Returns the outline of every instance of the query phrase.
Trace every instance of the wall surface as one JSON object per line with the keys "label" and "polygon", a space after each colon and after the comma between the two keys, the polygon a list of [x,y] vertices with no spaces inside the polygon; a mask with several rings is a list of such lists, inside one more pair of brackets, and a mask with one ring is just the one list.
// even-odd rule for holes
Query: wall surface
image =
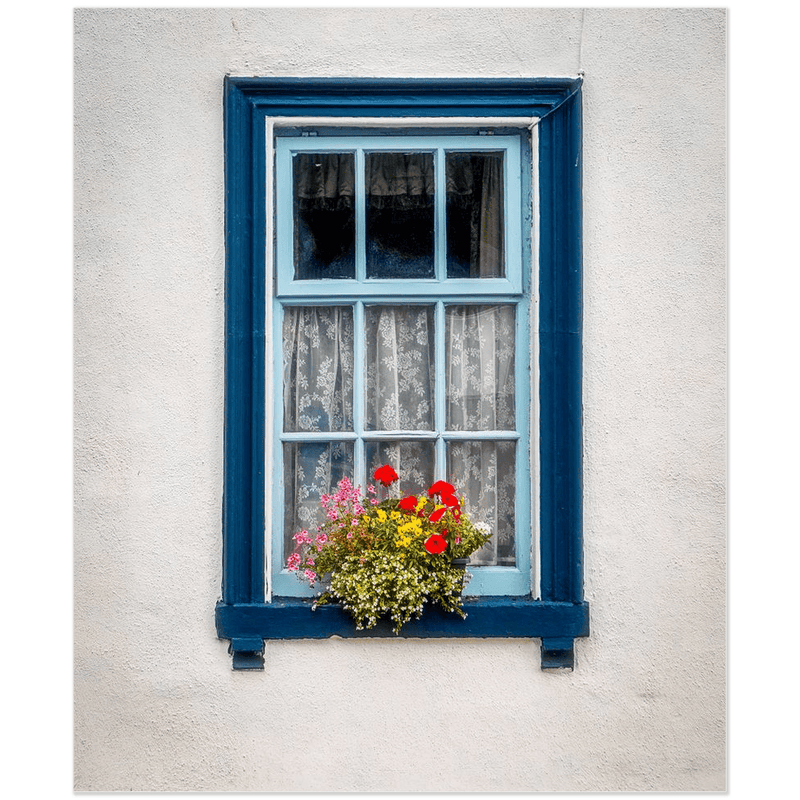
{"label": "wall surface", "polygon": [[[75,15],[75,786],[77,790],[246,791],[530,791],[723,790],[725,786],[726,529],[725,12],[718,9],[424,9],[76,10]],[[333,640],[268,643],[265,672],[233,673],[225,643],[214,637],[214,605],[220,594],[223,388],[223,76],[561,76],[584,71],[585,333],[585,572],[593,635],[576,643],[576,671],[543,674],[536,640]]]}

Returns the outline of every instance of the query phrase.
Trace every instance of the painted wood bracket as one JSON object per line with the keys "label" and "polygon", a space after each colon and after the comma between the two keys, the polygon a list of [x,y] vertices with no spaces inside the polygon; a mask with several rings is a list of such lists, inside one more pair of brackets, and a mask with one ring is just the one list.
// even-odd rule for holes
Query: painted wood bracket
{"label": "painted wood bracket", "polygon": [[264,670],[264,659],[263,655],[265,647],[264,639],[257,637],[242,638],[236,637],[230,639],[230,643],[228,651],[232,656],[232,668],[235,670]]}
{"label": "painted wood bracket", "polygon": [[542,638],[541,643],[541,667],[543,670],[564,668],[574,670],[574,639],[567,637],[559,637],[557,638]]}

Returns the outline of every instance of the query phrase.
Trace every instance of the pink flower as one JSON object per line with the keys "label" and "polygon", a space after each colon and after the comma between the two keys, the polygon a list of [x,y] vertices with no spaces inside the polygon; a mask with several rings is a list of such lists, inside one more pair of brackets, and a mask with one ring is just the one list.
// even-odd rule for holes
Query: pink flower
{"label": "pink flower", "polygon": [[323,545],[328,542],[328,537],[326,533],[322,532],[317,535],[316,539],[316,543],[319,545]]}
{"label": "pink flower", "polygon": [[287,559],[286,565],[288,570],[292,571],[296,571],[298,569],[300,561],[300,555],[297,553],[292,553]]}

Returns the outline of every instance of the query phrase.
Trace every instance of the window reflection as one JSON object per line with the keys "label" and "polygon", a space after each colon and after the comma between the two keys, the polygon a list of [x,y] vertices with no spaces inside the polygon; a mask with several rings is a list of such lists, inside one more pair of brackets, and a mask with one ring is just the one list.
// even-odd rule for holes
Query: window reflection
{"label": "window reflection", "polygon": [[353,153],[297,153],[293,160],[294,194],[294,259],[296,279],[355,278],[355,157]]}
{"label": "window reflection", "polygon": [[377,153],[366,153],[366,236],[367,278],[434,278],[434,159],[432,153]]}

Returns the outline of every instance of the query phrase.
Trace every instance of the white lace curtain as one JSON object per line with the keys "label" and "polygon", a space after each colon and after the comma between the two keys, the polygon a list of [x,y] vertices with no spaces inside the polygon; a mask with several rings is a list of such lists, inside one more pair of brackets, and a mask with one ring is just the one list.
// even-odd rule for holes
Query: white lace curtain
{"label": "white lace curtain", "polygon": [[[370,431],[435,431],[435,355],[434,306],[371,306],[365,308],[365,428]],[[484,306],[448,305],[446,309],[445,342],[446,374],[437,379],[445,381],[446,430],[462,431],[513,430],[515,426],[514,337],[514,307],[509,305]],[[353,429],[353,313],[349,307],[287,307],[284,311],[284,431],[344,431]],[[448,443],[446,477],[458,489],[473,520],[488,523],[495,535],[490,543],[472,562],[486,564],[514,564],[515,443],[511,441],[472,441]],[[319,496],[331,492],[343,475],[353,474],[353,444],[286,443],[284,447],[285,517],[285,553],[292,552],[292,534],[301,529],[312,530],[321,520]],[[434,442],[430,441],[368,442],[364,445],[368,477],[382,463],[391,463],[401,476],[401,492],[424,492],[434,480]]]}

